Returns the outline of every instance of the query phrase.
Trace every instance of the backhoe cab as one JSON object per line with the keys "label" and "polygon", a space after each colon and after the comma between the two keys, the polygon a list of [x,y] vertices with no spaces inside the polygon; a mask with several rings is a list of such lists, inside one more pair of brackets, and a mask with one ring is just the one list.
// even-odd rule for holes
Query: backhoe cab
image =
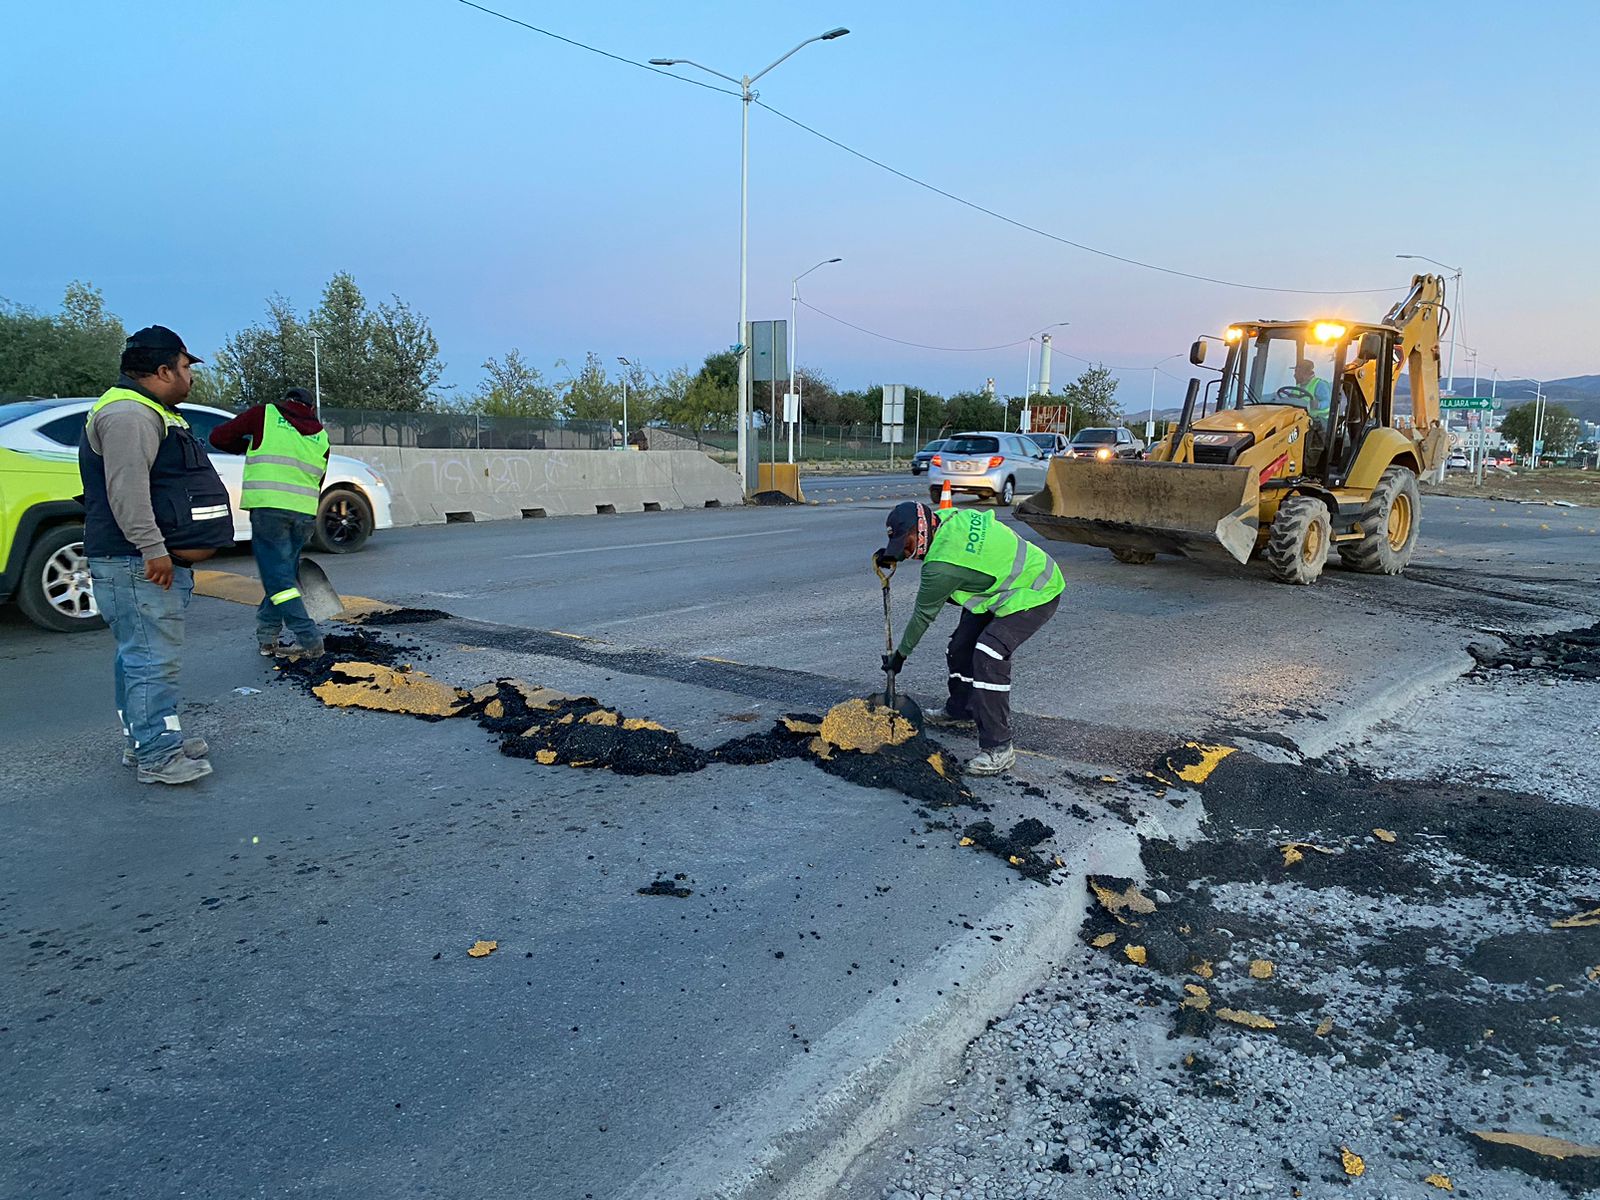
{"label": "backhoe cab", "polygon": [[[1437,276],[1416,276],[1409,294],[1377,325],[1334,320],[1243,323],[1229,327],[1222,339],[1227,354],[1219,376],[1204,388],[1193,378],[1178,423],[1142,463],[1054,459],[1044,490],[1019,505],[1018,517],[1051,538],[1109,547],[1120,561],[1139,563],[1165,552],[1201,557],[1222,553],[1241,563],[1259,554],[1282,582],[1309,584],[1319,576],[1332,546],[1349,569],[1397,575],[1413,555],[1420,513],[1417,479],[1443,454],[1447,439],[1438,425],[1438,336],[1443,287]],[[1394,383],[1401,368],[1410,371],[1411,400],[1398,412]],[[1204,364],[1207,338],[1191,350],[1191,362]]]}

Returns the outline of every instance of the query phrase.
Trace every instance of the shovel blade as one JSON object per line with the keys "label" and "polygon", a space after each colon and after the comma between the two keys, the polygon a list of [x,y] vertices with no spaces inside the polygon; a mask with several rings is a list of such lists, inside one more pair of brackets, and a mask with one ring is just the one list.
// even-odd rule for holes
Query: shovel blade
{"label": "shovel blade", "polygon": [[343,601],[320,566],[310,558],[301,558],[298,565],[297,579],[302,601],[311,619],[320,623],[331,620],[340,615],[344,609]]}
{"label": "shovel blade", "polygon": [[909,723],[919,732],[924,728],[923,713],[916,701],[909,696],[897,693],[892,704],[885,693],[879,692],[866,697],[867,704],[874,708],[892,707],[895,712]]}

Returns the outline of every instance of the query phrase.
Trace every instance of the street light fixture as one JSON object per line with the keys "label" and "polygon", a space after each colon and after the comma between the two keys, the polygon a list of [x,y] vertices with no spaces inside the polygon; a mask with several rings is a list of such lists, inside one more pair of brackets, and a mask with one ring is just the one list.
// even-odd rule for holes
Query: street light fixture
{"label": "street light fixture", "polygon": [[1453,367],[1457,336],[1463,304],[1462,268],[1451,266],[1425,256],[1410,254],[1397,254],[1396,258],[1423,261],[1452,272],[1456,290],[1455,305],[1451,312],[1450,331],[1450,352],[1447,370],[1448,376],[1447,386],[1450,394],[1454,395],[1454,382]]}
{"label": "street light fixture", "polygon": [[738,79],[685,58],[656,58],[650,60],[651,65],[662,67],[690,66],[739,86],[742,100],[741,147],[740,278],[738,405],[738,427],[737,436],[738,470],[742,493],[748,497],[752,480],[748,476],[748,443],[750,419],[749,375],[750,359],[747,300],[748,282],[748,174],[749,158],[748,135],[750,103],[755,99],[752,85],[807,45],[817,42],[834,40],[849,33],[847,28],[837,27],[803,41],[759,72]]}
{"label": "street light fixture", "polygon": [[1541,381],[1532,380],[1536,385],[1536,389],[1523,389],[1524,393],[1536,396],[1533,434],[1528,463],[1530,469],[1537,469],[1540,454],[1544,419],[1544,400]]}
{"label": "street light fixture", "polygon": [[[624,443],[624,450],[628,447],[629,428],[627,411],[627,399],[628,377],[626,369],[622,376],[622,419]],[[619,356],[617,361],[626,368],[631,370],[633,364],[627,357]]]}
{"label": "street light fixture", "polygon": [[788,433],[788,463],[795,463],[795,449],[796,427],[800,425],[801,413],[796,374],[798,283],[804,277],[822,266],[842,262],[842,257],[833,257],[820,262],[791,280],[791,319],[789,327],[789,363],[790,369],[789,394],[796,396],[795,420],[790,425]]}

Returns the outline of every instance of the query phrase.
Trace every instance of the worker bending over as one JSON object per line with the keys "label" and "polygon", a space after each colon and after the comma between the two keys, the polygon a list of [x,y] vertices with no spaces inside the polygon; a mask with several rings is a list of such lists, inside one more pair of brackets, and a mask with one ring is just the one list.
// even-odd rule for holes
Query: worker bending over
{"label": "worker bending over", "polygon": [[936,511],[925,504],[906,501],[890,511],[887,521],[888,542],[875,558],[882,569],[912,558],[924,560],[914,613],[907,624],[897,650],[884,656],[883,670],[896,674],[945,603],[959,605],[963,611],[947,649],[949,699],[943,712],[929,716],[929,723],[949,727],[977,727],[981,752],[967,765],[973,775],[996,775],[1010,769],[1016,760],[1010,724],[1011,664],[1016,650],[1054,615],[1065,584],[1055,560],[996,520],[990,511],[959,509]]}

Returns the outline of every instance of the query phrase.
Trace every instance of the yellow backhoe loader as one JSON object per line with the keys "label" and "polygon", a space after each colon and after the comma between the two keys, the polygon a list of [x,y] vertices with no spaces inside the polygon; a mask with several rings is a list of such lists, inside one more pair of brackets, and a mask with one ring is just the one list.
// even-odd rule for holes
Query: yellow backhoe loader
{"label": "yellow backhoe loader", "polygon": [[[1218,377],[1202,388],[1200,378],[1191,379],[1179,421],[1144,461],[1055,458],[1044,489],[1018,505],[1017,517],[1050,538],[1109,548],[1121,562],[1146,563],[1162,552],[1198,557],[1222,554],[1242,563],[1259,554],[1279,581],[1308,585],[1319,578],[1331,545],[1351,570],[1398,575],[1415,547],[1420,515],[1418,478],[1441,464],[1449,440],[1439,421],[1439,338],[1445,310],[1442,278],[1418,274],[1407,293],[1376,325],[1330,319],[1287,322],[1242,322],[1222,335],[1227,357]],[[1409,412],[1397,411],[1396,380],[1402,368],[1409,378]],[[1208,337],[1191,347],[1191,363],[1203,366]]]}

